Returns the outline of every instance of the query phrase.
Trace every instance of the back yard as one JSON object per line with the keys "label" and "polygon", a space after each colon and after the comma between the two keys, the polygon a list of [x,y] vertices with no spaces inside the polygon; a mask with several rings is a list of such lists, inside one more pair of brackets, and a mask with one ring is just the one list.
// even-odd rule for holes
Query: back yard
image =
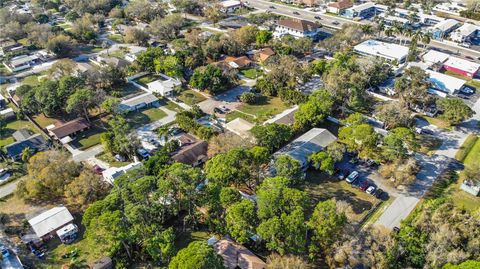
{"label": "back yard", "polygon": [[167,116],[167,114],[162,110],[156,107],[152,107],[150,108],[149,108],[134,112],[130,112],[127,116],[127,121],[131,124],[133,128],[137,128],[142,126],[143,125],[151,123],[159,120]]}
{"label": "back yard", "polygon": [[193,105],[203,101],[207,99],[201,94],[195,91],[191,90],[184,90],[186,91],[182,91],[177,98],[187,105]]}
{"label": "back yard", "polygon": [[[239,113],[237,112],[235,117],[230,116],[229,117],[227,113],[227,121],[232,120],[237,117],[243,118],[249,121],[254,117],[254,123],[262,123],[275,115],[280,113],[288,108],[280,99],[279,97],[264,97],[256,104],[242,104],[237,110],[244,113]],[[234,111],[228,114],[235,113]],[[250,119],[247,117],[250,116]]]}

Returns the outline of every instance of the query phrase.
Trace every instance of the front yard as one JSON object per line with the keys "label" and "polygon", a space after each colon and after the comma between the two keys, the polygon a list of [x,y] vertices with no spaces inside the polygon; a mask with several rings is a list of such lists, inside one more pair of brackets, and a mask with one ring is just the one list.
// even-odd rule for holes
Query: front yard
{"label": "front yard", "polygon": [[124,41],[124,39],[122,35],[120,34],[112,34],[107,37],[107,38],[112,41],[119,43],[123,43]]}
{"label": "front yard", "polygon": [[280,99],[279,97],[265,97],[256,104],[242,104],[237,110],[251,116],[255,118],[255,122],[251,123],[262,123],[272,117],[280,113],[288,108]]}
{"label": "front yard", "polygon": [[138,111],[128,113],[126,117],[128,122],[131,124],[133,128],[137,128],[142,126],[159,120],[167,116],[167,114],[162,110],[156,107],[152,107],[150,108],[149,108]]}
{"label": "front yard", "polygon": [[246,77],[251,79],[255,79],[263,75],[263,71],[258,69],[252,68],[251,69],[247,69],[243,70],[240,71],[240,74]]}
{"label": "front yard", "polygon": [[195,91],[191,90],[184,90],[186,91],[182,91],[177,98],[184,103],[188,105],[193,105],[201,102],[207,99],[201,94]]}
{"label": "front yard", "polygon": [[348,207],[346,211],[347,218],[352,222],[361,222],[368,214],[375,207],[380,203],[380,200],[348,184],[345,180],[341,180],[313,170],[309,170],[307,173],[306,181],[303,187],[309,196],[310,208],[313,209],[318,202],[334,198],[337,201],[343,201],[347,203]]}

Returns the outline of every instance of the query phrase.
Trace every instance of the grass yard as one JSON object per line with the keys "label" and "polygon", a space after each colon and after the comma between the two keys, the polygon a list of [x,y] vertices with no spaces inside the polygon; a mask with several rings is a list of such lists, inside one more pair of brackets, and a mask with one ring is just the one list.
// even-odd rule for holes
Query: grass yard
{"label": "grass yard", "polygon": [[130,163],[129,162],[125,162],[117,161],[111,154],[107,152],[104,152],[100,154],[95,156],[98,159],[105,162],[114,167],[121,167],[126,165]]}
{"label": "grass yard", "polygon": [[114,93],[112,93],[113,96],[119,98],[124,98],[124,97],[132,95],[132,96],[140,93],[144,93],[144,92],[132,84],[131,83],[127,83],[127,84],[119,89],[114,91]]}
{"label": "grass yard", "polygon": [[262,123],[267,120],[273,116],[278,114],[287,109],[288,107],[281,101],[279,97],[264,97],[261,101],[256,104],[243,104],[236,110],[238,110],[247,114],[254,115],[257,123]]}
{"label": "grass yard", "polygon": [[263,71],[258,69],[252,68],[251,69],[247,69],[243,70],[240,71],[240,74],[246,77],[251,79],[255,79],[263,75]]}
{"label": "grass yard", "polygon": [[447,122],[439,118],[430,117],[426,116],[416,116],[426,121],[430,124],[437,126],[439,128],[450,130],[452,129],[452,126]]}
{"label": "grass yard", "polygon": [[240,118],[245,120],[251,123],[255,123],[256,121],[255,117],[248,115],[245,114],[241,112],[237,111],[234,110],[227,114],[226,115],[226,122],[229,122],[237,118]]}
{"label": "grass yard", "polygon": [[16,131],[24,128],[29,130],[33,133],[36,133],[37,131],[33,125],[33,124],[28,121],[22,120],[15,120],[7,123],[5,130],[1,136],[0,134],[0,147],[2,147],[10,144],[14,142],[15,142],[15,140],[12,136],[12,134]]}
{"label": "grass yard", "polygon": [[471,212],[477,211],[480,207],[480,197],[476,197],[460,189],[460,187],[465,177],[461,172],[456,183],[451,185],[446,191],[446,193],[451,200],[457,207],[465,209]]}
{"label": "grass yard", "polygon": [[108,39],[118,43],[123,43],[124,41],[124,39],[122,35],[120,34],[112,34],[107,37]]}
{"label": "grass yard", "polygon": [[191,90],[186,90],[182,92],[181,92],[179,96],[177,96],[177,98],[187,105],[193,105],[201,102],[207,99],[201,94],[195,91]]}
{"label": "grass yard", "polygon": [[92,124],[93,126],[89,129],[77,135],[77,137],[72,143],[72,145],[81,150],[84,150],[96,145],[100,144],[100,140],[101,134],[105,132],[106,130],[101,127],[94,124]]}
{"label": "grass yard", "polygon": [[130,112],[127,116],[127,121],[134,127],[132,128],[137,128],[143,125],[153,122],[157,121],[167,116],[167,115],[164,111],[160,109],[155,107],[151,107],[146,109],[135,112]]}
{"label": "grass yard", "polygon": [[21,81],[22,83],[27,85],[34,86],[38,85],[40,82],[39,78],[41,75],[42,74],[39,74],[35,75],[31,75],[26,77]]}
{"label": "grass yard", "polygon": [[178,250],[182,249],[188,246],[188,244],[194,241],[205,241],[209,239],[212,235],[205,231],[193,231],[191,232],[184,232],[177,237],[176,236],[175,244],[175,248]]}
{"label": "grass yard", "polygon": [[463,161],[463,163],[467,166],[471,165],[476,164],[480,161],[480,138],[479,140],[477,136],[477,139],[471,148],[469,152],[466,156]]}
{"label": "grass yard", "polygon": [[459,149],[456,154],[455,157],[456,160],[463,162],[464,160],[467,156],[478,140],[478,136],[477,136],[474,134],[470,134]]}
{"label": "grass yard", "polygon": [[346,201],[349,205],[346,214],[349,220],[355,222],[361,222],[367,215],[371,209],[378,205],[381,202],[373,196],[353,187],[344,180],[337,179],[316,171],[308,170],[307,175],[306,182],[303,187],[307,193],[311,202],[310,207],[313,210],[317,203],[321,201],[328,200],[333,198],[338,201]]}
{"label": "grass yard", "polygon": [[44,128],[52,124],[55,124],[57,121],[58,120],[54,118],[46,117],[46,116],[42,114],[38,114],[38,115],[32,117],[35,122],[43,128]]}
{"label": "grass yard", "polygon": [[161,99],[160,100],[160,105],[172,111],[179,112],[183,111],[184,109],[178,105],[171,101],[165,98]]}
{"label": "grass yard", "polygon": [[416,134],[416,138],[420,147],[418,150],[418,152],[431,156],[442,144],[443,141],[440,139],[432,136]]}
{"label": "grass yard", "polygon": [[161,79],[161,77],[153,74],[149,74],[136,79],[135,81],[141,85],[147,88],[148,88],[147,84],[151,82],[155,81],[159,79]]}

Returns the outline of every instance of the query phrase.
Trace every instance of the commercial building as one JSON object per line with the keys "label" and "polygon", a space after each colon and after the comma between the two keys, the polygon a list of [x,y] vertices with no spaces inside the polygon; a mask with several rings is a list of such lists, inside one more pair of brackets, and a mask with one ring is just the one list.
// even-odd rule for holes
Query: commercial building
{"label": "commercial building", "polygon": [[384,11],[378,9],[374,2],[367,2],[365,3],[351,7],[345,10],[341,15],[347,18],[354,19],[354,18],[365,19],[375,16]]}
{"label": "commercial building", "polygon": [[119,108],[124,111],[128,112],[137,111],[140,109],[151,107],[158,107],[159,105],[159,101],[157,97],[156,97],[152,94],[147,92],[147,93],[142,94],[123,101],[120,103]]}
{"label": "commercial building", "polygon": [[442,21],[431,27],[430,31],[432,34],[433,39],[440,40],[444,39],[447,36],[454,30],[459,26],[459,22],[457,20],[451,19],[447,19]]}
{"label": "commercial building", "polygon": [[477,36],[480,31],[480,26],[468,23],[466,23],[451,33],[450,38],[454,41],[460,43],[466,42],[470,42],[471,38]]}
{"label": "commercial building", "polygon": [[46,239],[51,236],[54,236],[58,230],[67,225],[73,222],[73,217],[65,206],[57,206],[27,221],[28,222],[37,236],[42,239]]}
{"label": "commercial building", "polygon": [[219,3],[221,7],[220,10],[225,13],[231,13],[238,9],[242,8],[243,6],[242,2],[237,0],[224,0],[226,1],[222,1]]}
{"label": "commercial building", "polygon": [[378,57],[385,59],[389,61],[396,61],[400,64],[405,62],[407,56],[410,48],[396,44],[388,43],[376,40],[367,40],[355,46],[354,49],[355,52],[361,55],[369,56]]}
{"label": "commercial building", "polygon": [[281,155],[287,155],[300,162],[302,169],[305,170],[309,167],[309,156],[322,150],[337,139],[334,135],[327,130],[322,128],[313,128],[307,132],[290,143],[283,148],[274,153],[275,158]]}
{"label": "commercial building", "polygon": [[459,58],[455,57],[449,57],[447,61],[444,62],[443,67],[445,69],[464,76],[469,78],[473,78],[476,75],[480,68],[480,64]]}
{"label": "commercial building", "polygon": [[285,35],[289,35],[293,36],[297,38],[303,37],[307,37],[315,39],[319,32],[319,28],[317,24],[313,22],[305,20],[290,18],[286,19],[282,19],[277,22],[275,30],[273,34],[276,39]]}
{"label": "commercial building", "polygon": [[430,83],[430,87],[429,91],[430,93],[439,95],[443,97],[448,95],[452,95],[456,93],[462,88],[466,81],[461,79],[430,70],[425,70],[428,75],[428,82]]}

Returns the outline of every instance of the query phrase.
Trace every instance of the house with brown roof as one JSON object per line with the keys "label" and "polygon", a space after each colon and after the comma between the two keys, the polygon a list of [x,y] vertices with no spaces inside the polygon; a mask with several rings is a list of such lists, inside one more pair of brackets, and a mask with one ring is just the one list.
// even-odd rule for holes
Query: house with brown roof
{"label": "house with brown roof", "polygon": [[285,35],[291,35],[297,38],[304,37],[315,38],[319,32],[319,26],[315,23],[311,21],[304,20],[293,18],[284,19],[280,20],[276,23],[276,27],[273,35],[275,38],[279,38]]}
{"label": "house with brown roof", "polygon": [[224,71],[227,71],[231,69],[241,69],[249,67],[252,65],[252,61],[246,56],[235,57],[231,56],[226,56],[223,60],[212,63]]}
{"label": "house with brown roof", "polygon": [[178,162],[194,166],[198,166],[208,160],[207,154],[208,148],[208,143],[203,140],[198,140],[190,134],[184,134],[178,138],[180,145],[180,149],[172,155],[172,159]]}
{"label": "house with brown roof", "polygon": [[353,5],[352,1],[348,0],[339,0],[339,1],[327,3],[327,12],[336,14],[340,14],[339,15],[343,13],[343,11],[353,6]]}
{"label": "house with brown roof", "polygon": [[53,126],[48,126],[47,129],[50,135],[64,144],[71,142],[74,138],[75,135],[86,130],[90,128],[90,123],[83,118],[78,118],[64,123],[60,123]]}
{"label": "house with brown roof", "polygon": [[255,60],[256,60],[260,62],[264,62],[269,58],[275,54],[275,52],[270,48],[263,48],[254,53],[256,54],[254,56]]}
{"label": "house with brown roof", "polygon": [[266,269],[267,267],[266,263],[253,253],[244,246],[239,244],[228,238],[227,238],[216,241],[213,246],[218,255],[222,257],[224,261],[224,266],[229,269]]}

